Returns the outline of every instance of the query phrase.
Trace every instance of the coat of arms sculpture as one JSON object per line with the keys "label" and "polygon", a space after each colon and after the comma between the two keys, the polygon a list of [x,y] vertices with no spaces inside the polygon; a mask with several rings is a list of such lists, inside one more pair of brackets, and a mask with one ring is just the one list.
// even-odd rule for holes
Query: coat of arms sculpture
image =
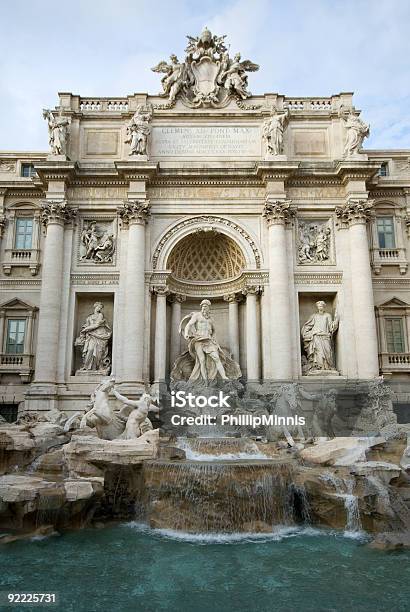
{"label": "coat of arms sculpture", "polygon": [[158,95],[168,98],[168,106],[172,108],[178,95],[187,106],[195,108],[203,106],[221,107],[227,105],[232,97],[239,103],[252,95],[248,90],[247,72],[257,71],[260,66],[248,60],[241,61],[241,56],[238,52],[232,60],[225,44],[225,36],[215,36],[206,27],[199,37],[188,36],[188,45],[185,51],[186,55],[184,62],[180,62],[175,54],[170,56],[170,63],[162,61],[151,70],[165,74],[161,80],[163,91]]}

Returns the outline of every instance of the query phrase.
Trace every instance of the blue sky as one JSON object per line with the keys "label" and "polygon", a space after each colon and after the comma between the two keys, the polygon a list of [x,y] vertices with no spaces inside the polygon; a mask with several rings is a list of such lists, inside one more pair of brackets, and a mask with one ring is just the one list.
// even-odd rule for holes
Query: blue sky
{"label": "blue sky", "polygon": [[159,90],[159,76],[149,69],[172,52],[182,56],[186,43],[185,34],[198,35],[205,24],[216,34],[225,34],[233,52],[240,51],[243,57],[259,63],[260,71],[249,76],[250,89],[255,93],[276,92],[291,96],[326,96],[343,91],[355,91],[355,107],[362,109],[364,119],[371,123],[371,137],[364,143],[367,148],[410,148],[410,0],[222,0],[218,2],[211,0],[84,0],[60,3],[48,0],[3,0],[1,10],[2,30],[0,40],[0,150],[47,150],[47,129],[42,117],[42,107],[55,107],[58,91],[69,91],[82,95],[124,96],[131,93],[145,91],[156,94]]}

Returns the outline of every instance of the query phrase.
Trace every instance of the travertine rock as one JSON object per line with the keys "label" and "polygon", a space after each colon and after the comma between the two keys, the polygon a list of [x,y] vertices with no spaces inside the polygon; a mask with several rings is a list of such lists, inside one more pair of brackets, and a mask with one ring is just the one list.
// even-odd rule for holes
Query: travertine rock
{"label": "travertine rock", "polygon": [[360,461],[366,461],[366,450],[385,441],[384,438],[368,437],[359,438],[355,437],[338,437],[333,439],[317,443],[310,447],[303,449],[300,454],[303,460],[314,464],[329,465],[348,466]]}

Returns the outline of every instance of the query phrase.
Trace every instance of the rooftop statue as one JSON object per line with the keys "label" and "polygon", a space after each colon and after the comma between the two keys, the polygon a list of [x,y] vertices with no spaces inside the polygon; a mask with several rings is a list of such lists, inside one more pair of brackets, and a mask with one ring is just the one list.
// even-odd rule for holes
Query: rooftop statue
{"label": "rooftop statue", "polygon": [[60,108],[59,116],[55,116],[51,110],[47,109],[43,109],[43,118],[47,120],[49,137],[49,142],[52,155],[67,155],[69,134],[68,127],[70,125],[71,119],[67,117],[62,116]]}
{"label": "rooftop statue", "polygon": [[241,61],[241,56],[238,52],[232,60],[224,41],[225,37],[213,35],[206,27],[199,37],[188,36],[188,45],[185,51],[186,55],[184,61],[180,62],[175,54],[170,56],[171,63],[161,61],[151,69],[155,72],[165,73],[161,80],[163,90],[159,95],[167,97],[170,105],[174,104],[177,96],[181,96],[182,101],[190,107],[209,106],[217,107],[224,106],[232,97],[238,100],[244,100],[252,95],[247,88],[247,72],[257,71],[260,66],[248,60]]}

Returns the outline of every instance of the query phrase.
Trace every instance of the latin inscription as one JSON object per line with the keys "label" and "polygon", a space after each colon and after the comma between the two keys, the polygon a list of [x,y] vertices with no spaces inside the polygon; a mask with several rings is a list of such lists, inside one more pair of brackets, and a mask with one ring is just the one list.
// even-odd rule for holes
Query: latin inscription
{"label": "latin inscription", "polygon": [[261,156],[261,139],[259,126],[173,126],[171,127],[154,127],[152,133],[151,156],[187,157],[202,157]]}

